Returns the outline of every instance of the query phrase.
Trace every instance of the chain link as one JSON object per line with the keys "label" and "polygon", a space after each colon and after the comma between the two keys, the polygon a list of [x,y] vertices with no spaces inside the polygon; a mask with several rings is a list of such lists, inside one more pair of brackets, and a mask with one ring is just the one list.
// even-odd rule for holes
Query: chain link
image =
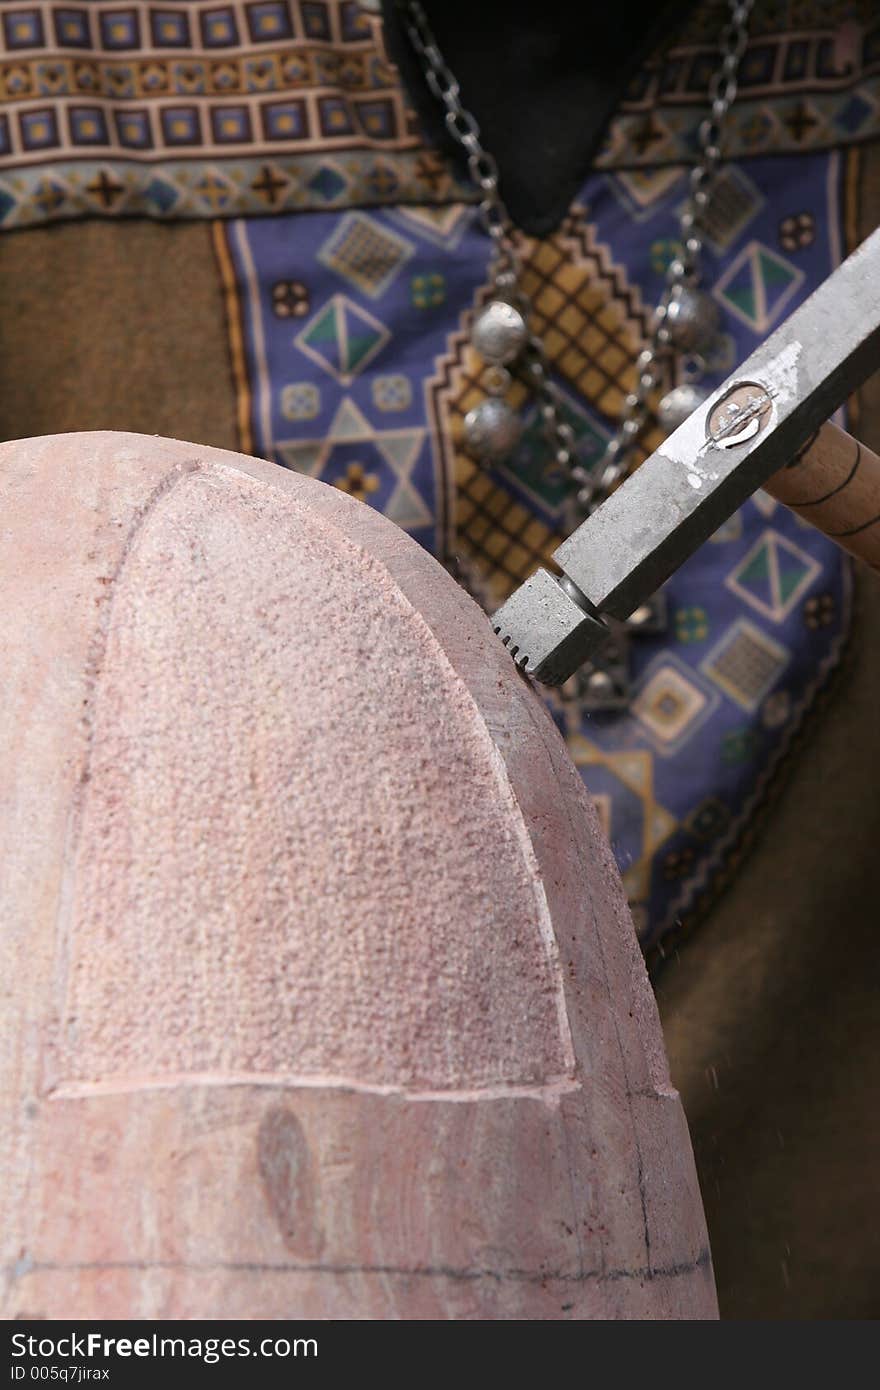
{"label": "chain link", "polygon": [[[662,380],[672,346],[671,334],[667,321],[669,307],[685,288],[699,284],[705,218],[721,156],[722,127],[738,89],[738,69],[748,43],[748,22],[755,0],[729,0],[730,17],[722,32],[720,43],[722,61],[709,82],[710,113],[698,128],[698,158],[689,175],[689,194],[679,220],[681,251],[667,267],[665,288],[656,309],[648,342],[636,361],[636,387],[625,399],[617,429],[595,474],[581,470],[584,476],[575,498],[578,513],[584,517],[600,505],[632,468],[632,451],[651,414],[650,398]],[[702,374],[692,358],[689,363],[688,380],[695,383]]]}
{"label": "chain link", "polygon": [[[748,23],[755,0],[728,0],[729,17],[720,37],[721,62],[708,84],[710,111],[698,128],[698,158],[689,175],[689,194],[679,220],[681,251],[668,266],[664,291],[656,308],[647,345],[637,357],[635,387],[624,400],[616,430],[595,473],[575,461],[573,428],[562,418],[563,397],[551,376],[545,349],[538,335],[531,331],[520,361],[535,394],[556,467],[564,468],[574,486],[575,512],[582,518],[599,506],[631,469],[633,449],[650,417],[650,397],[662,382],[672,348],[672,335],[667,320],[669,308],[685,289],[699,284],[705,217],[721,155],[722,126],[737,94],[739,67],[748,43]],[[519,283],[522,264],[519,236],[499,191],[499,169],[493,156],[483,147],[478,123],[461,102],[459,85],[438,48],[420,0],[399,0],[405,28],[422,65],[429,90],[444,105],[447,130],[466,153],[469,175],[482,196],[478,206],[478,218],[494,247],[493,278],[494,288],[514,303],[528,324],[532,308]],[[693,359],[689,366],[689,381],[698,381],[701,371]]]}

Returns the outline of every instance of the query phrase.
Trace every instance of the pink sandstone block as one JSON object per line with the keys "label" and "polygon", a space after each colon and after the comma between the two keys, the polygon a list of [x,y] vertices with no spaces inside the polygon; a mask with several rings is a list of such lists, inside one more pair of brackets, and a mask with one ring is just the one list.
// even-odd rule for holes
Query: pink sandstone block
{"label": "pink sandstone block", "polygon": [[610,851],[554,724],[471,602],[433,559],[378,514],[328,486],[254,459],[170,440],[100,432],[2,444],[0,973],[3,998],[0,1148],[5,1317],[711,1317],[717,1314],[705,1228],[683,1112],[668,1077],[657,1016]]}

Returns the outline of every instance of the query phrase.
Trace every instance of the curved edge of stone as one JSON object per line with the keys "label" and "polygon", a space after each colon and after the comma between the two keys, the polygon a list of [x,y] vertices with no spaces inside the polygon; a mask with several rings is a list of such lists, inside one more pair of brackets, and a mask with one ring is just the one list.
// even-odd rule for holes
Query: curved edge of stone
{"label": "curved edge of stone", "polygon": [[[81,600],[86,576],[109,583],[139,514],[175,472],[212,465],[242,472],[270,487],[283,490],[383,565],[402,594],[435,635],[495,744],[529,833],[557,936],[580,1087],[558,1101],[559,1134],[553,1160],[568,1169],[573,1214],[580,1219],[582,1189],[590,1211],[573,1238],[577,1257],[558,1277],[575,1294],[571,1300],[534,1294],[544,1311],[529,1311],[534,1282],[510,1272],[510,1297],[501,1291],[495,1271],[466,1277],[435,1270],[444,1292],[388,1302],[387,1289],[399,1274],[362,1267],[332,1272],[344,1308],[363,1295],[369,1316],[424,1316],[429,1306],[454,1316],[716,1316],[716,1308],[701,1203],[681,1105],[669,1082],[658,1017],[615,866],[587,794],[552,721],[534,691],[516,671],[479,609],[417,544],[374,511],[331,488],[261,460],[178,441],[104,432],[86,436],[60,436],[0,445],[0,477],[6,493],[7,537],[14,535],[17,502],[26,509],[34,488],[52,493],[28,566],[17,566],[31,592],[19,598],[39,604],[37,573],[53,588],[54,634],[62,650],[76,647],[88,622]],[[192,1308],[174,1316],[203,1316],[198,1289],[209,1282],[208,1267],[181,1269],[157,1301],[138,1292],[126,1306]],[[7,1273],[15,1316],[27,1315],[29,1288],[50,1290],[63,1272],[37,1266],[7,1244]],[[82,1269],[78,1316],[100,1316],[103,1295],[137,1275]],[[76,775],[69,734],[54,745],[30,750],[35,781]],[[228,1316],[248,1316],[248,1275],[214,1266]],[[38,868],[41,835],[34,830],[35,803],[24,800],[17,872]],[[626,1158],[622,1180],[591,1185],[596,1135]],[[109,521],[97,528],[95,548],[84,555],[70,551],[71,515],[88,528],[88,515],[108,508]],[[90,477],[70,477],[59,463],[65,439],[94,450]],[[23,992],[52,970],[49,947],[39,942],[26,969],[16,977]],[[289,1306],[281,1289],[308,1285],[308,1263],[277,1270],[278,1307]],[[15,1058],[25,1095],[40,1096],[40,1068]],[[35,701],[60,702],[49,678],[29,691]],[[27,692],[28,651],[10,653]],[[29,1186],[19,1166],[14,1199],[26,1204]],[[122,1116],[106,1112],[96,1128],[116,1132]],[[320,1299],[302,1290],[303,1307],[320,1316]],[[410,1289],[413,1271],[400,1268],[399,1276]],[[253,1114],[253,1098],[242,1098],[243,1113]],[[165,1115],[160,1128],[186,1124]],[[79,605],[80,632],[69,617]]]}

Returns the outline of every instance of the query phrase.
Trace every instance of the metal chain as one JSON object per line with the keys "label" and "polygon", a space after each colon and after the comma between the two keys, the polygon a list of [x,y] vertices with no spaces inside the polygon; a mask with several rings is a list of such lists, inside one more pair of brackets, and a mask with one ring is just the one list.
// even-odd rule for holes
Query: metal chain
{"label": "metal chain", "polygon": [[[522,261],[519,245],[520,233],[513,223],[499,190],[499,171],[495,159],[482,145],[479,125],[471,113],[461,104],[459,85],[437,45],[420,0],[404,0],[401,6],[403,19],[411,43],[422,64],[426,82],[432,94],[445,107],[445,124],[450,134],[465,151],[470,177],[482,194],[477,210],[480,223],[493,243],[494,255],[492,276],[495,289],[513,303],[528,325],[531,317],[531,305],[520,284]],[[571,473],[574,466],[574,436],[572,428],[562,417],[562,394],[551,378],[545,351],[539,336],[530,330],[521,363],[535,393],[555,464]]]}
{"label": "metal chain", "polygon": [[[631,453],[651,414],[649,399],[660,383],[672,345],[672,333],[667,321],[669,308],[685,288],[698,285],[706,211],[720,160],[723,123],[737,94],[739,66],[748,43],[748,22],[755,0],[728,0],[730,15],[720,37],[722,61],[709,83],[710,112],[698,129],[699,158],[689,174],[689,195],[679,221],[682,249],[667,268],[665,289],[655,312],[648,344],[637,357],[635,386],[625,399],[616,431],[607,446],[597,474],[575,461],[573,429],[562,419],[563,397],[551,376],[545,349],[539,336],[531,331],[521,361],[536,396],[555,464],[567,472],[575,488],[574,499],[577,513],[584,517],[600,505],[631,468]],[[461,102],[459,84],[439,50],[420,0],[400,0],[403,22],[422,67],[429,90],[444,105],[446,128],[466,153],[469,175],[482,194],[477,217],[494,245],[493,282],[496,289],[512,301],[529,324],[531,306],[519,283],[522,263],[518,229],[514,226],[499,190],[499,169],[493,156],[482,146],[478,122]],[[692,381],[703,374],[698,359]]]}
{"label": "metal chain", "polygon": [[[738,70],[748,43],[748,22],[755,0],[729,0],[730,16],[720,38],[722,62],[709,81],[710,114],[698,126],[699,158],[689,173],[689,195],[679,219],[682,252],[667,267],[665,289],[656,308],[648,344],[637,356],[635,389],[626,396],[616,432],[607,446],[597,475],[576,464],[572,471],[579,486],[574,502],[583,517],[598,507],[631,469],[633,449],[650,416],[649,396],[659,385],[672,345],[672,333],[667,321],[669,308],[685,288],[699,284],[705,218],[720,160],[723,123],[738,92]],[[698,360],[690,381],[698,380],[703,373]]]}

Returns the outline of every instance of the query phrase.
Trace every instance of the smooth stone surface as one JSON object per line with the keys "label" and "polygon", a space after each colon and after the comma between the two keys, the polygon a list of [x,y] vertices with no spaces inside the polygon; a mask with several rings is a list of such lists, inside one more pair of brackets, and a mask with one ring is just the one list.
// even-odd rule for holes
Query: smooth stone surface
{"label": "smooth stone surface", "polygon": [[375,512],[327,486],[254,459],[155,437],[105,433],[22,440],[2,445],[0,801],[0,976],[4,997],[0,1052],[3,1315],[10,1318],[367,1317],[714,1317],[715,1298],[699,1193],[679,1098],[669,1082],[655,1007],[609,848],[557,730],[472,603],[427,553]]}

